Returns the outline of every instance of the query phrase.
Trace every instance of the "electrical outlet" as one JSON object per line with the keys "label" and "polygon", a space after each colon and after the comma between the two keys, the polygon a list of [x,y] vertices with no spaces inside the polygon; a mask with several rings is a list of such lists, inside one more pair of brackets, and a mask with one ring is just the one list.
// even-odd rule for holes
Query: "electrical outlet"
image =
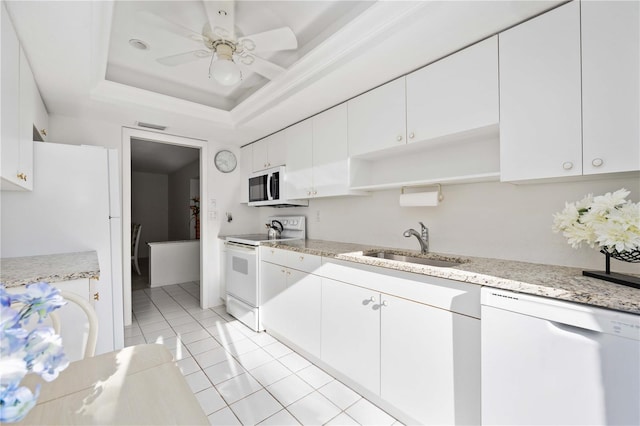
{"label": "electrical outlet", "polygon": [[316,212],[316,222],[320,222],[321,218],[320,220],[320,212],[318,209]]}

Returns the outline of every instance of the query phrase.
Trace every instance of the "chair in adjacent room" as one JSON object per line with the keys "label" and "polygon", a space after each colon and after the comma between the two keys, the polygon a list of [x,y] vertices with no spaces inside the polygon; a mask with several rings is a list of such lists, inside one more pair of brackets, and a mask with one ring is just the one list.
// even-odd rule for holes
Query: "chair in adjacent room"
{"label": "chair in adjacent room", "polygon": [[142,225],[136,223],[132,223],[131,236],[131,259],[132,263],[135,268],[138,275],[142,275],[140,269],[138,261],[138,251]]}

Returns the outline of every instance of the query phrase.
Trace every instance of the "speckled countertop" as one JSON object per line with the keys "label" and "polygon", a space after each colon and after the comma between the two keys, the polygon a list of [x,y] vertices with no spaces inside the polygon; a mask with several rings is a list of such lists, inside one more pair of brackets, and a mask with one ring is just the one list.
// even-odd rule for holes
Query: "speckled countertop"
{"label": "speckled countertop", "polygon": [[40,281],[51,282],[57,282],[77,279],[98,277],[100,273],[98,258],[95,251],[83,252],[8,258],[0,258],[0,282],[7,287],[14,287]]}
{"label": "speckled countertop", "polygon": [[399,254],[421,257],[420,252],[357,244],[318,240],[298,240],[293,241],[262,243],[264,245],[342,260],[465,282],[524,293],[633,313],[640,314],[640,289],[633,288],[583,276],[582,269],[569,267],[496,259],[431,253],[425,256],[436,259],[463,262],[459,265],[452,267],[437,267],[364,256],[363,253],[378,251],[382,249]]}

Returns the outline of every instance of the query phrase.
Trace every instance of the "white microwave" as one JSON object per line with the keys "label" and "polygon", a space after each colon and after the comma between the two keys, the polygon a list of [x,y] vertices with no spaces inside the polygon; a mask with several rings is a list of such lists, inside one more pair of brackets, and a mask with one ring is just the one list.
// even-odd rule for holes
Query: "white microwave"
{"label": "white microwave", "polygon": [[249,197],[248,206],[269,206],[276,207],[299,206],[308,206],[308,200],[289,200],[286,195],[287,191],[285,180],[286,178],[284,166],[272,168],[253,173],[249,177],[248,183],[249,187]]}

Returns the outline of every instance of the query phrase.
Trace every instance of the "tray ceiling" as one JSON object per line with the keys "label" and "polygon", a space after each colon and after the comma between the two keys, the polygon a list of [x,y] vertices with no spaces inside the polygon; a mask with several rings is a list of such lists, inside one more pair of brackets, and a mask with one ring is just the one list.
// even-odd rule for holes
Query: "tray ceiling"
{"label": "tray ceiling", "polygon": [[[241,82],[233,87],[223,86],[208,77],[208,72],[211,58],[207,57],[176,66],[168,66],[157,62],[158,58],[205,48],[203,43],[171,32],[148,16],[158,16],[200,34],[208,20],[203,1],[123,1],[114,4],[106,72],[106,80],[228,111],[229,111],[270,81],[254,72],[245,73]],[[294,50],[261,53],[257,55],[284,68],[289,67],[370,6],[372,2],[352,1],[237,1],[235,8],[236,34],[244,36],[283,27],[291,27],[298,40],[298,48]],[[128,41],[133,39],[141,40],[149,47],[145,50],[135,48]]]}

